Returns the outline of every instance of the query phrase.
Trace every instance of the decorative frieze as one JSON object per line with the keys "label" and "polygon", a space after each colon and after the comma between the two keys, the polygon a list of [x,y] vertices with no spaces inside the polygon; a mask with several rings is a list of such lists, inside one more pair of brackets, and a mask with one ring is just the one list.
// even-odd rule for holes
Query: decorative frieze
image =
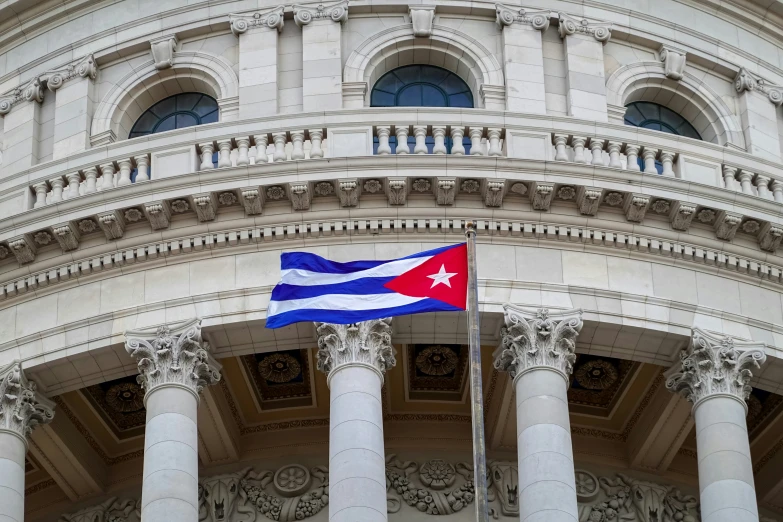
{"label": "decorative frieze", "polygon": [[688,230],[696,211],[696,206],[692,204],[675,201],[671,206],[671,208],[669,216],[671,225],[675,230],[686,231]]}
{"label": "decorative frieze", "polygon": [[77,226],[71,222],[66,222],[52,227],[52,231],[54,238],[59,244],[63,251],[65,252],[77,249],[79,245],[80,236],[81,236]]}
{"label": "decorative frieze", "polygon": [[541,31],[546,31],[550,24],[550,11],[537,11],[504,4],[496,4],[496,23],[502,27],[511,25],[514,23],[529,25],[534,29]]}
{"label": "decorative frieze", "polygon": [[745,68],[740,68],[735,80],[734,84],[736,91],[740,94],[747,91],[755,91],[764,94],[768,97],[769,101],[777,106],[783,105],[783,86],[774,85],[769,83],[762,79],[757,77]]}
{"label": "decorative frieze", "polygon": [[125,222],[124,217],[119,210],[115,210],[97,214],[97,219],[98,225],[104,233],[108,241],[122,238],[125,230]]}
{"label": "decorative frieze", "polygon": [[168,325],[159,326],[155,331],[126,331],[125,350],[137,361],[139,373],[136,381],[149,393],[157,387],[171,384],[183,386],[199,394],[204,386],[215,384],[220,380],[220,366],[208,352],[208,345],[202,341],[200,319],[195,319],[173,328]]}
{"label": "decorative frieze", "polygon": [[453,205],[455,200],[456,190],[456,178],[450,177],[438,177],[436,187],[436,197],[438,205]]}
{"label": "decorative frieze", "polygon": [[409,15],[411,19],[414,37],[428,38],[432,35],[432,31],[435,9],[435,5],[419,4],[409,6]]}
{"label": "decorative frieze", "polygon": [[611,37],[611,33],[612,23],[603,23],[591,22],[586,19],[577,20],[564,13],[558,13],[559,21],[558,31],[561,38],[564,38],[569,35],[580,34],[594,37],[598,42],[606,43]]}
{"label": "decorative frieze", "polygon": [[237,36],[244,33],[253,28],[260,28],[275,29],[280,32],[284,25],[284,11],[285,7],[281,5],[272,9],[256,12],[252,14],[233,14],[229,15],[230,24],[232,33]]}
{"label": "decorative frieze", "polygon": [[533,182],[529,194],[530,201],[534,210],[544,211],[548,211],[551,205],[554,193],[554,184],[547,182]]}
{"label": "decorative frieze", "polygon": [[324,20],[330,20],[334,22],[344,23],[348,18],[348,0],[344,0],[337,3],[324,5],[320,4],[314,7],[307,5],[294,5],[293,10],[295,23],[300,26],[307,25],[313,21]]}
{"label": "decorative frieze", "polygon": [[153,58],[155,68],[160,70],[172,67],[174,58],[174,53],[177,47],[178,41],[176,35],[169,35],[150,40],[151,51]]}
{"label": "decorative frieze", "polygon": [[25,264],[33,261],[37,252],[37,246],[34,240],[30,234],[23,234],[23,235],[12,238],[8,240],[8,246],[20,264]]}
{"label": "decorative frieze", "polygon": [[664,73],[667,78],[677,81],[681,80],[683,76],[686,63],[687,52],[681,49],[667,44],[662,44],[658,52],[659,59],[664,65]]}
{"label": "decorative frieze", "polygon": [[213,193],[204,193],[192,196],[192,206],[197,215],[199,222],[213,221],[216,216],[216,210],[218,205],[217,196]]}
{"label": "decorative frieze", "polygon": [[302,182],[293,182],[288,185],[289,198],[292,202],[293,210],[300,211],[309,210],[312,195],[311,193],[309,184]]}
{"label": "decorative frieze", "polygon": [[357,179],[353,178],[354,179],[341,179],[337,181],[337,187],[338,189],[337,194],[340,201],[341,207],[354,207],[358,205],[360,191],[360,187]]}
{"label": "decorative frieze", "polygon": [[25,439],[37,425],[50,423],[53,418],[55,404],[37,391],[36,383],[28,381],[22,369],[20,361],[16,360],[0,368],[0,431],[10,431]]}
{"label": "decorative frieze", "polygon": [[391,330],[392,318],[381,319],[341,325],[328,323],[315,323],[318,337],[318,353],[317,368],[327,374],[327,378],[336,370],[343,366],[354,365],[363,365],[372,367],[382,375],[396,364],[394,350],[391,344]]}
{"label": "decorative frieze", "polygon": [[575,351],[576,339],[583,325],[582,310],[553,311],[543,308],[533,311],[506,304],[504,308],[505,325],[501,330],[501,350],[494,362],[496,370],[507,371],[513,379],[528,369],[544,366],[560,372],[567,381],[573,369],[573,365],[576,358]]}
{"label": "decorative frieze", "polygon": [[625,198],[624,209],[627,219],[632,222],[641,222],[644,218],[649,207],[652,198],[648,195],[640,194],[630,194]]}
{"label": "decorative frieze", "polygon": [[720,211],[715,219],[714,226],[715,231],[718,238],[723,240],[730,241],[733,239],[742,221],[742,215],[736,213],[724,211]]}
{"label": "decorative frieze", "polygon": [[681,360],[674,373],[667,379],[666,386],[669,390],[680,393],[695,405],[700,401],[712,395],[730,395],[744,402],[749,397],[751,390],[750,381],[752,377],[752,369],[758,369],[766,360],[765,347],[764,343],[741,341],[728,336],[706,332],[694,327],[689,348],[681,352]]}
{"label": "decorative frieze", "polygon": [[595,216],[599,209],[603,194],[603,189],[594,187],[580,186],[577,190],[577,195],[576,200],[580,213],[583,215]]}

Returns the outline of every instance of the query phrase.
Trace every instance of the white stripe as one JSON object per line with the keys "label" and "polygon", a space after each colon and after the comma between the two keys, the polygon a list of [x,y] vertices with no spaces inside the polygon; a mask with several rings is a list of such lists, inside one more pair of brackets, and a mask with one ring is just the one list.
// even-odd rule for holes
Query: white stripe
{"label": "white stripe", "polygon": [[398,276],[418,266],[432,258],[433,256],[422,257],[396,260],[368,269],[356,272],[345,274],[337,274],[331,273],[315,272],[299,269],[290,269],[282,270],[281,283],[300,286],[325,285],[342,283],[368,277],[391,277]]}
{"label": "white stripe", "polygon": [[268,309],[268,316],[280,314],[294,310],[303,309],[343,310],[347,311],[381,309],[408,305],[426,299],[422,297],[414,297],[393,293],[385,294],[355,295],[331,294],[308,298],[283,301],[270,301]]}

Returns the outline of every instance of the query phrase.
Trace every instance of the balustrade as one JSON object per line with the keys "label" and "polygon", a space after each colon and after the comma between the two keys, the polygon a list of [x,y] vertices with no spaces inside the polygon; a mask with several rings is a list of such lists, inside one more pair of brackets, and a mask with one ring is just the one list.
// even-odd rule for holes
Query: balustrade
{"label": "balustrade", "polygon": [[449,155],[462,156],[466,155],[479,156],[500,156],[504,155],[502,148],[504,130],[500,128],[473,127],[456,125],[418,125],[397,124],[393,125],[379,125],[374,128],[374,140],[373,153],[382,156],[394,154],[401,155],[413,154],[422,155]]}

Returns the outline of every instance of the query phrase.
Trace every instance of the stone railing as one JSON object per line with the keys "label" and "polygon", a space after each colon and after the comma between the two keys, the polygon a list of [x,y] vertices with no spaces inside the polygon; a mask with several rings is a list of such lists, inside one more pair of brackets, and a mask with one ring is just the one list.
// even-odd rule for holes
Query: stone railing
{"label": "stone railing", "polygon": [[458,156],[470,155],[475,156],[505,156],[502,145],[503,128],[477,126],[469,127],[462,125],[418,125],[398,124],[391,126],[378,125],[374,127],[374,153],[378,155],[387,155],[426,154],[443,155],[448,154]]}

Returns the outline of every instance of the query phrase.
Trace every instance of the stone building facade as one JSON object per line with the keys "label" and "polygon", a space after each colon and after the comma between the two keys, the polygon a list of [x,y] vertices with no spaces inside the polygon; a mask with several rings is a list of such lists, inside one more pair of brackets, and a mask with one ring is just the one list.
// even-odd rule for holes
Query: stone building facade
{"label": "stone building facade", "polygon": [[476,520],[465,313],[424,314],[343,326],[303,323],[271,331],[264,326],[282,251],[306,250],[337,261],[391,259],[463,240],[467,219],[476,222],[489,507],[493,519],[535,522],[703,522],[783,520],[783,114],[783,5],[771,0],[541,0],[518,4],[455,0],[411,4],[397,0],[291,4],[260,0],[8,0],[0,3],[0,520],[18,522],[191,522]]}

